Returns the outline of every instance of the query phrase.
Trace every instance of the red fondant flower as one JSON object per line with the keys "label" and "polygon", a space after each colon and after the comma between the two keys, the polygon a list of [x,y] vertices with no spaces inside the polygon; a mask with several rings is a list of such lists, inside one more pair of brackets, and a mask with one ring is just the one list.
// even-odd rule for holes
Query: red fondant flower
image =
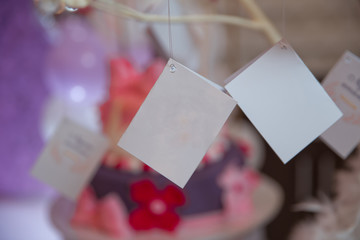
{"label": "red fondant flower", "polygon": [[158,190],[152,182],[148,180],[143,180],[133,184],[131,187],[131,198],[138,203],[139,207],[132,212],[131,212],[129,217],[130,225],[136,230],[148,230],[154,228],[158,228],[173,232],[180,221],[180,218],[175,211],[175,208],[184,204],[185,200],[184,194],[174,185],[170,185],[162,190]]}

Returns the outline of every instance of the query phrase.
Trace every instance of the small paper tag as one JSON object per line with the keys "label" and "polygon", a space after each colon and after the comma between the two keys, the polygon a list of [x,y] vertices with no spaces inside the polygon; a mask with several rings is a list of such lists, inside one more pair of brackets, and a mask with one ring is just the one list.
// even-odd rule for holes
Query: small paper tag
{"label": "small paper tag", "polygon": [[254,125],[283,162],[286,163],[315,139],[343,115],[296,53],[286,41],[282,40],[276,44],[269,50],[259,57],[251,64],[245,68],[229,83],[225,87],[237,102],[240,107]]}
{"label": "small paper tag", "polygon": [[67,119],[65,119],[59,126],[52,138],[44,149],[32,170],[32,175],[42,181],[50,185],[72,200],[76,200],[79,194],[94,174],[99,164],[101,159],[108,147],[108,141],[104,136],[91,132],[76,124]]}
{"label": "small paper tag", "polygon": [[191,176],[222,127],[235,106],[236,102],[229,96],[211,84],[208,80],[172,59],[170,59],[167,65],[127,129],[119,141],[118,145],[182,188]]}
{"label": "small paper tag", "polygon": [[343,112],[344,116],[326,131],[322,134],[321,139],[341,157],[344,159],[353,151],[360,141],[360,58],[349,52],[346,52],[328,74],[323,82],[323,86],[333,100],[341,110]]}

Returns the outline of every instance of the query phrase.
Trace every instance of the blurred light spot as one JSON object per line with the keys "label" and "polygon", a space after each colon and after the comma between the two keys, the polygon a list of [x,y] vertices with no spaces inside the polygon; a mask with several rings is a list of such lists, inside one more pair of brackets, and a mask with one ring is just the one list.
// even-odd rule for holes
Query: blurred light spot
{"label": "blurred light spot", "polygon": [[73,100],[75,102],[80,102],[84,100],[86,95],[86,92],[84,88],[80,86],[76,86],[71,89],[70,94],[71,100]]}

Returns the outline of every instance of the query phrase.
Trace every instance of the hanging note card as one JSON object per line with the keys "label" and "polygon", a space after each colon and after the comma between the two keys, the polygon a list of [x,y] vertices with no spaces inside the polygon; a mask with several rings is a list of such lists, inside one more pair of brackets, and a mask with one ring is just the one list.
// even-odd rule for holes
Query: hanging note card
{"label": "hanging note card", "polygon": [[193,173],[235,106],[236,102],[231,97],[224,93],[222,88],[189,69],[172,59],[170,59],[159,78],[125,132],[119,141],[118,145],[169,179],[182,188],[189,179]]}
{"label": "hanging note card", "polygon": [[225,87],[232,97],[238,101],[239,106],[265,139],[282,161],[286,163],[322,133],[342,116],[341,112],[312,74],[288,43],[283,40],[276,44],[269,50],[257,58],[250,64],[238,72],[236,76],[232,75],[230,81]]}
{"label": "hanging note card", "polygon": [[344,116],[326,131],[322,134],[321,139],[341,157],[344,159],[353,151],[360,141],[360,58],[349,52],[346,52],[328,74],[323,82],[323,86],[330,96],[341,110],[343,112]]}
{"label": "hanging note card", "polygon": [[55,132],[52,138],[48,143],[36,163],[32,170],[32,175],[53,187],[70,199],[72,200],[76,200],[79,194],[90,180],[100,163],[101,159],[108,147],[108,141],[104,136],[91,132],[79,125],[72,122],[72,121],[65,119],[62,122]]}

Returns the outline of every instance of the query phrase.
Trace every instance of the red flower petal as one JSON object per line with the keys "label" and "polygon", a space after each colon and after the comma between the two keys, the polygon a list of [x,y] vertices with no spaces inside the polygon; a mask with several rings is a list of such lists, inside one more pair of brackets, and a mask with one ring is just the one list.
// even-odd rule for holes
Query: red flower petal
{"label": "red flower petal", "polygon": [[158,192],[154,185],[151,181],[146,179],[135,183],[131,185],[130,189],[130,193],[133,200],[139,203],[145,204],[149,204],[153,199],[157,197],[159,193]]}
{"label": "red flower petal", "polygon": [[168,211],[163,214],[158,216],[154,222],[156,225],[156,227],[169,231],[174,231],[177,225],[179,224],[180,220],[179,216],[175,213],[171,211]]}
{"label": "red flower petal", "polygon": [[145,172],[149,172],[153,169],[152,168],[145,164],[143,166],[143,171]]}
{"label": "red flower petal", "polygon": [[133,229],[138,230],[149,230],[155,227],[155,225],[154,216],[145,208],[139,208],[130,213],[129,218],[129,222]]}
{"label": "red flower petal", "polygon": [[171,207],[180,206],[184,205],[185,201],[185,197],[182,191],[180,191],[177,187],[173,185],[169,185],[162,191],[161,196],[162,200]]}

